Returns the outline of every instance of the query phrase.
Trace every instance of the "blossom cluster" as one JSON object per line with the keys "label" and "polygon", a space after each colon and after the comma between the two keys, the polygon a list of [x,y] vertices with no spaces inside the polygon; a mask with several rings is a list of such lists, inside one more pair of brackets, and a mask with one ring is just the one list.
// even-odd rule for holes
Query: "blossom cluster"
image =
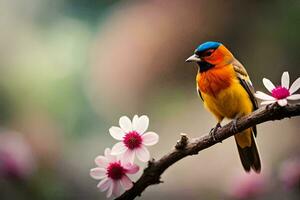
{"label": "blossom cluster", "polygon": [[116,197],[120,195],[123,189],[126,190],[130,189],[134,185],[128,175],[137,173],[139,170],[139,166],[134,163],[135,157],[142,162],[147,162],[150,158],[150,154],[146,146],[151,146],[157,143],[160,137],[154,132],[146,132],[149,125],[149,119],[146,115],[140,116],[135,115],[132,120],[132,121],[126,116],[121,117],[119,121],[119,127],[114,126],[109,129],[110,135],[119,142],[114,145],[112,149],[106,148],[103,156],[101,155],[96,157],[95,162],[97,167],[90,170],[91,177],[97,180],[101,180],[97,186],[102,191],[107,191],[107,198],[114,196]]}

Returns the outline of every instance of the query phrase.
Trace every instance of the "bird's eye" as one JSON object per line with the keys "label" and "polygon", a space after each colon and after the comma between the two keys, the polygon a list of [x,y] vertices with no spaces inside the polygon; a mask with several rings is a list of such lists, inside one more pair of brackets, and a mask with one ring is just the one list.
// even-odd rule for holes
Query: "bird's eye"
{"label": "bird's eye", "polygon": [[215,51],[212,49],[208,49],[210,50],[205,51],[203,54],[204,57],[209,56]]}

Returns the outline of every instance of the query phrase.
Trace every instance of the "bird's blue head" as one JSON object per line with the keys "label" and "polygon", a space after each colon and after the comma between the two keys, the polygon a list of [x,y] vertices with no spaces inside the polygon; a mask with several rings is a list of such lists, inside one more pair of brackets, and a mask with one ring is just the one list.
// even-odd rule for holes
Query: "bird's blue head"
{"label": "bird's blue head", "polygon": [[195,54],[199,55],[199,56],[208,50],[211,50],[209,49],[214,50],[216,49],[222,44],[218,42],[209,41],[207,42],[206,42],[198,46],[195,51]]}

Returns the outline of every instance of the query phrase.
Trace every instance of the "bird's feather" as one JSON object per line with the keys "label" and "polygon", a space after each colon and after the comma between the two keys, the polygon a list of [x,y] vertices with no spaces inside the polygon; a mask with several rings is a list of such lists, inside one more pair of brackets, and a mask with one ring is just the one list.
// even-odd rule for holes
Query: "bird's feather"
{"label": "bird's feather", "polygon": [[[261,169],[261,164],[258,151],[255,140],[252,133],[250,133],[251,137],[251,145],[248,147],[241,148],[237,140],[239,139],[236,136],[235,138],[238,150],[239,155],[241,160],[241,162],[245,170],[245,171],[249,172],[251,168],[257,172],[259,173]],[[247,133],[249,130],[250,129],[246,129],[245,131],[240,134],[247,134]]]}
{"label": "bird's feather", "polygon": [[[251,81],[246,70],[242,64],[236,59],[235,58],[232,64],[236,73],[237,76],[241,84],[248,94],[251,101],[253,107],[253,111],[258,109],[258,104],[256,99],[254,95],[255,91]],[[255,137],[257,136],[257,130],[256,126],[254,126],[252,127]]]}
{"label": "bird's feather", "polygon": [[201,93],[200,89],[197,87],[197,92],[202,101],[204,101],[204,100]]}

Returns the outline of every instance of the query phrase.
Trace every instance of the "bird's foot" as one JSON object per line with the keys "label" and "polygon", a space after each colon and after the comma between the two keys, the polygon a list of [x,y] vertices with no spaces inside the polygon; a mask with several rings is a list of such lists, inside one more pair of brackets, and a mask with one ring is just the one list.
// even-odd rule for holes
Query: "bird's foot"
{"label": "bird's foot", "polygon": [[232,126],[230,127],[230,131],[234,133],[238,133],[237,122],[238,118],[236,118],[232,120]]}
{"label": "bird's foot", "polygon": [[216,135],[215,135],[218,129],[222,127],[221,126],[219,122],[218,122],[215,127],[211,129],[209,134],[213,139],[215,142],[223,142],[218,140],[217,141]]}

